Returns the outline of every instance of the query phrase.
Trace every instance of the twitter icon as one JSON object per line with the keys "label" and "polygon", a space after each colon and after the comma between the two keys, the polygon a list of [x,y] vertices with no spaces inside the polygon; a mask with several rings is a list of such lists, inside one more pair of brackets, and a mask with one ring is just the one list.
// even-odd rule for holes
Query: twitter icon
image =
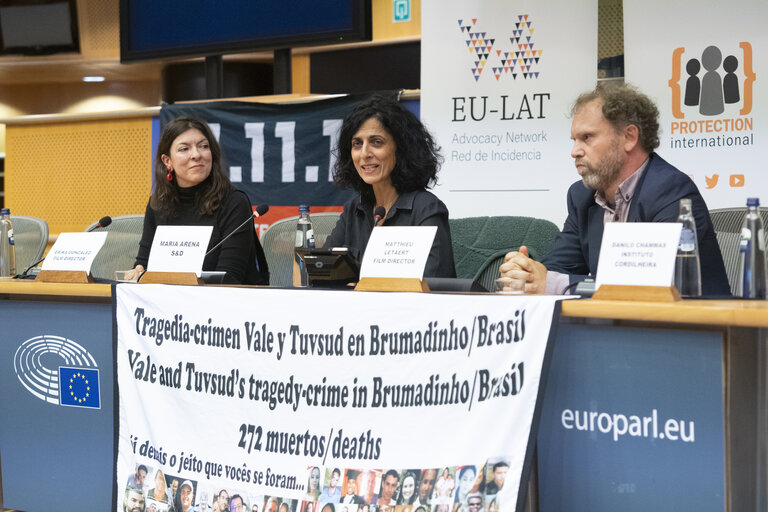
{"label": "twitter icon", "polygon": [[713,174],[712,177],[705,176],[705,180],[706,188],[710,189],[714,188],[717,184],[719,179],[719,175],[717,174]]}

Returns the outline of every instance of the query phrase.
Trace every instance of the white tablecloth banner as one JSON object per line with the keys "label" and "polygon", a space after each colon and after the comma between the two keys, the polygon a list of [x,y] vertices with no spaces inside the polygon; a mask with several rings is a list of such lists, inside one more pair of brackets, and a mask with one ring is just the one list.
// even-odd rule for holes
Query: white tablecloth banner
{"label": "white tablecloth banner", "polygon": [[[349,488],[348,480],[356,479],[355,493],[381,511],[396,501],[416,505],[423,469],[434,468],[448,475],[422,499],[438,511],[437,503],[459,503],[466,510],[468,496],[476,491],[487,506],[494,502],[503,510],[515,510],[523,462],[532,445],[531,425],[540,391],[539,383],[557,297],[391,293],[361,293],[343,291],[240,289],[127,284],[116,286],[117,374],[119,390],[119,436],[116,469],[118,509],[122,508],[127,482],[143,491],[147,511],[152,503],[158,511],[164,507],[151,490],[161,487],[160,470],[167,486],[192,486],[194,506],[206,509],[222,490],[261,510],[273,496],[290,511],[303,512],[314,506],[306,502],[339,501],[332,494]],[[314,467],[320,468],[320,487],[332,487],[322,498],[310,490],[308,478]],[[397,486],[390,498],[382,483],[392,469],[397,473]],[[509,467],[500,492],[491,483],[496,468]],[[141,465],[146,471],[145,483],[137,485],[133,479]],[[338,488],[331,485],[334,467],[339,469]]]}

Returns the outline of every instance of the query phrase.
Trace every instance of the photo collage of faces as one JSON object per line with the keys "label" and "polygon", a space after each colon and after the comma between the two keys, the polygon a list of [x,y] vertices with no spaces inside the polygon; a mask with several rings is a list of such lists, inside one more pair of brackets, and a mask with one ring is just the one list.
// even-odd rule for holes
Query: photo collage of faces
{"label": "photo collage of faces", "polygon": [[136,465],[135,472],[129,477],[124,490],[122,512],[297,512],[300,500],[250,494],[245,490],[204,487],[203,483],[163,473],[161,469],[145,465]]}
{"label": "photo collage of faces", "polygon": [[494,512],[500,511],[497,495],[503,486],[510,463],[503,458],[494,458],[481,465],[452,466],[442,468],[377,470],[308,467],[306,494],[301,501],[299,509],[291,512]]}
{"label": "photo collage of faces", "polygon": [[483,465],[467,465],[438,468],[373,470],[308,467],[304,497],[299,499],[248,494],[245,490],[204,488],[195,481],[164,474],[162,470],[144,465],[137,465],[134,473],[128,478],[123,497],[123,512],[400,512],[499,512],[500,504],[497,495],[503,486],[509,466],[508,461],[501,458],[490,459]]}

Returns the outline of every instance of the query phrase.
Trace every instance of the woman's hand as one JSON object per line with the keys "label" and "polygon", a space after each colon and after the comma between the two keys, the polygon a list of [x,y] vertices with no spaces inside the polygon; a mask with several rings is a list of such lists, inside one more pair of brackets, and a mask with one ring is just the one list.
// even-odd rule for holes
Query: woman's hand
{"label": "woman's hand", "polygon": [[125,280],[128,281],[137,282],[138,280],[145,271],[145,268],[141,265],[137,265],[134,269],[127,271],[125,275]]}

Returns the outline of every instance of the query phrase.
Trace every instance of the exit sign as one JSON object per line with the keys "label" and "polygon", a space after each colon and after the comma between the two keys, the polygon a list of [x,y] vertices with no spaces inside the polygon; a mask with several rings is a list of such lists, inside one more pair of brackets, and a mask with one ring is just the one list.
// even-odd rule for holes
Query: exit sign
{"label": "exit sign", "polygon": [[411,0],[393,0],[393,22],[407,22],[411,20]]}

